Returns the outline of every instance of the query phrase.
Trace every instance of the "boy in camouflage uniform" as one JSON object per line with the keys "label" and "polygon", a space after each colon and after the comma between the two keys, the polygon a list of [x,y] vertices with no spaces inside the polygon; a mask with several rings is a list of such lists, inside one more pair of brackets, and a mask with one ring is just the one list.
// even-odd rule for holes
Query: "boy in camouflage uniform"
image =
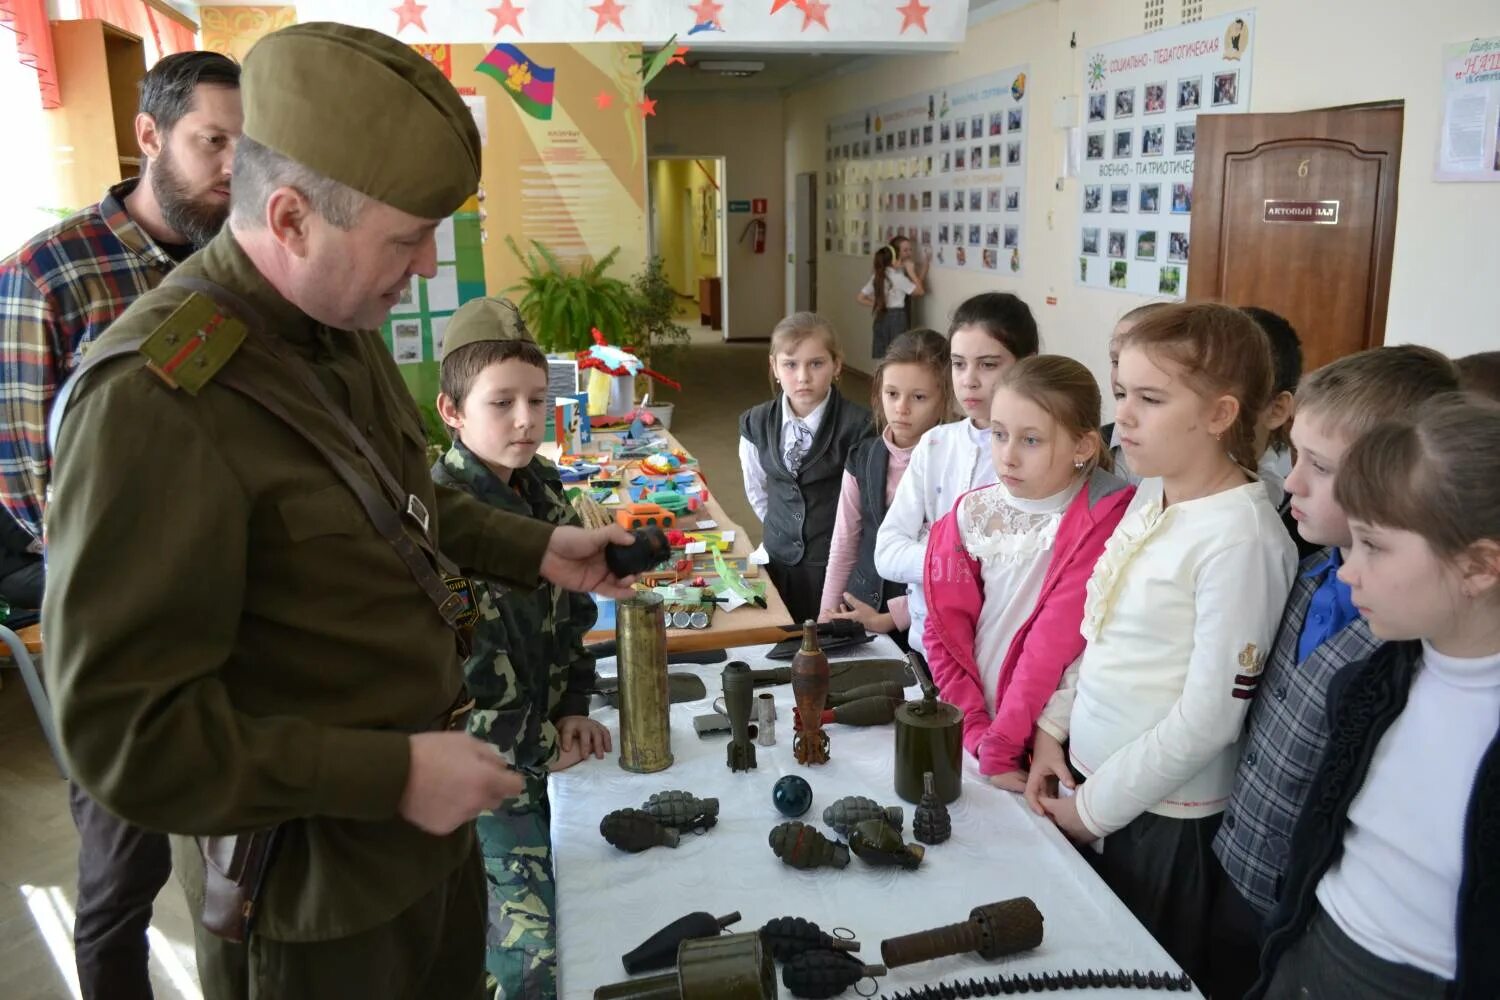
{"label": "boy in camouflage uniform", "polygon": [[[554,905],[546,784],[548,771],[570,766],[590,754],[600,758],[612,747],[608,730],[587,718],[595,659],[583,650],[582,638],[597,619],[592,599],[545,583],[526,593],[480,579],[474,582],[480,616],[474,631],[473,652],[465,666],[468,689],[475,702],[469,732],[496,745],[527,781],[522,794],[476,820],[488,884],[489,908],[486,965],[499,998],[551,998],[556,995]],[[580,521],[565,497],[555,465],[535,454],[544,428],[548,380],[546,358],[530,337],[514,306],[505,300],[481,299],[466,303],[450,320],[443,355],[438,409],[455,440],[433,469],[433,478],[499,508],[561,525]]]}

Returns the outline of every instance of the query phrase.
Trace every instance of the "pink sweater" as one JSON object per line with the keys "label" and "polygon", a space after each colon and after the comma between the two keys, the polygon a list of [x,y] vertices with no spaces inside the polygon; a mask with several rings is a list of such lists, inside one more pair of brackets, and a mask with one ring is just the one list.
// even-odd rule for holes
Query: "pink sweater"
{"label": "pink sweater", "polygon": [[[943,698],[960,709],[964,716],[964,747],[978,758],[981,774],[992,775],[1021,769],[1036,721],[1069,666],[1082,652],[1086,644],[1080,632],[1087,580],[1136,490],[1114,475],[1097,469],[1063,514],[1036,606],[1016,634],[1000,668],[994,719],[989,716],[975,655],[976,627],[985,598],[979,564],[966,551],[957,521],[958,504],[934,526],[928,541],[924,586],[928,601],[926,649],[932,674]],[[1005,600],[1009,595],[993,595],[995,600]]]}
{"label": "pink sweater", "polygon": [[[837,607],[842,603],[844,590],[858,557],[859,544],[863,528],[858,482],[847,469],[843,475],[839,500],[820,606],[820,611]],[[886,428],[881,437],[889,452],[886,482],[886,504],[890,504],[910,461],[912,448],[898,448],[892,441],[890,429]],[[889,600],[887,607],[899,631],[911,627],[906,597]]]}

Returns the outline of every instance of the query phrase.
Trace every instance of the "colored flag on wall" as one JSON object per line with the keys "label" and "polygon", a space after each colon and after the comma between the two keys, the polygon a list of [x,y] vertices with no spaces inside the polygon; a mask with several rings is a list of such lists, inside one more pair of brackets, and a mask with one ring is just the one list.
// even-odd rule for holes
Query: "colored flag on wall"
{"label": "colored flag on wall", "polygon": [[552,114],[555,70],[535,63],[517,47],[509,44],[497,44],[476,68],[477,72],[483,73],[496,80],[522,110],[533,117],[542,120],[550,120]]}

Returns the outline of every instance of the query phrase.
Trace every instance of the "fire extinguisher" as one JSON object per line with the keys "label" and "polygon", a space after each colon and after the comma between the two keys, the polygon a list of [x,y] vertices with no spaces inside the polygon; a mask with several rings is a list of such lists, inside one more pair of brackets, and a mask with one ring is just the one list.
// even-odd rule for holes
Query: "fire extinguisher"
{"label": "fire extinguisher", "polygon": [[748,223],[738,242],[744,243],[746,235],[750,235],[754,254],[763,254],[765,250],[767,229],[766,223],[763,219],[755,218]]}

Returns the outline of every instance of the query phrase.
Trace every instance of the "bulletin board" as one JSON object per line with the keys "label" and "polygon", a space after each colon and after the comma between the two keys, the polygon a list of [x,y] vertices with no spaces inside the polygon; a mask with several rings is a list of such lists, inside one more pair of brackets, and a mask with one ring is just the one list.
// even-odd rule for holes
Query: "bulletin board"
{"label": "bulletin board", "polygon": [[1145,295],[1182,297],[1186,291],[1197,118],[1202,114],[1242,113],[1249,107],[1254,17],[1249,10],[1116,42],[1090,50],[1084,61],[1084,116],[1077,284]]}
{"label": "bulletin board", "polygon": [[1032,108],[1027,98],[1028,68],[1024,64],[831,119],[826,125],[823,241],[825,253],[869,256],[875,247],[901,235],[927,249],[933,267],[994,273],[1020,274],[1025,258],[1025,184]]}

